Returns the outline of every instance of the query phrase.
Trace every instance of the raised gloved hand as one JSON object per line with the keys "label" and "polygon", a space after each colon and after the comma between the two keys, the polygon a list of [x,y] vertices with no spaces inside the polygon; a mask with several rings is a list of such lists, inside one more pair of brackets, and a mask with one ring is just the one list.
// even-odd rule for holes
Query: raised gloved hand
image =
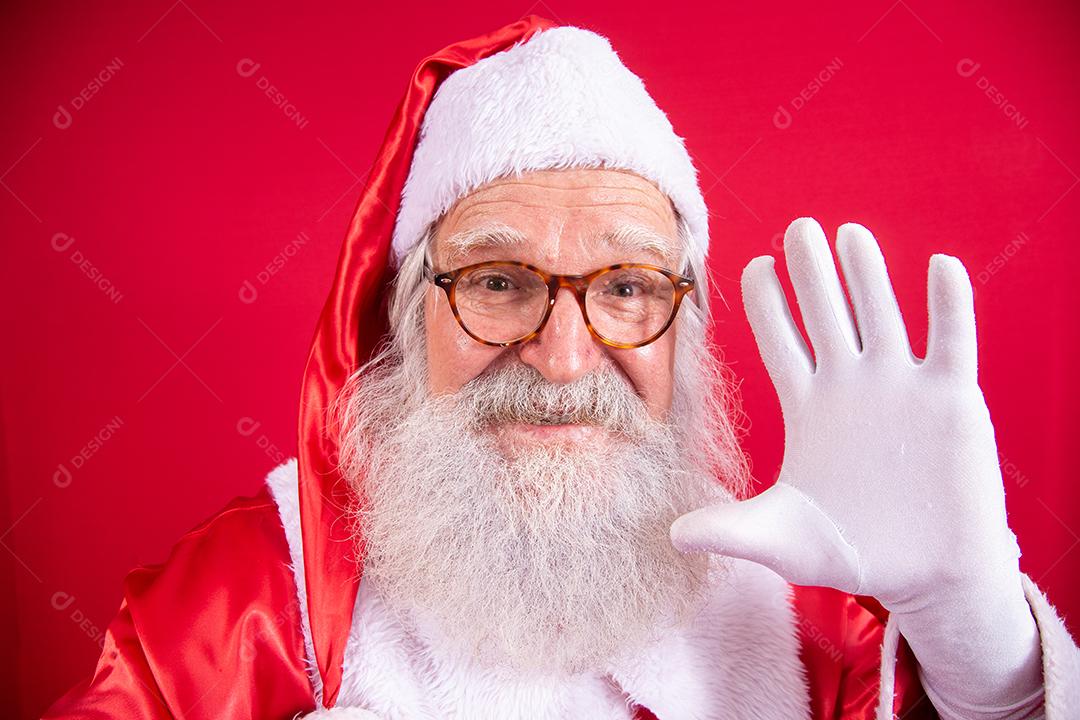
{"label": "raised gloved hand", "polygon": [[785,232],[784,253],[813,354],[794,323],[770,257],[757,257],[746,266],[742,280],[744,303],[762,357],[779,396],[785,427],[785,452],[777,485],[751,499],[697,510],[678,519],[670,530],[674,544],[684,551],[708,551],[759,562],[795,584],[825,586],[874,597],[893,614],[921,664],[927,682],[956,708],[977,711],[1017,700],[1041,686],[1033,656],[1039,652],[1036,627],[1022,590],[1017,540],[1008,527],[993,427],[977,378],[976,337],[971,284],[961,263],[951,256],[933,255],[929,269],[930,330],[925,361],[914,357],[877,242],[867,229],[851,223],[839,228],[837,250],[854,309],[854,317],[845,298],[824,233],[815,220],[797,219]]}

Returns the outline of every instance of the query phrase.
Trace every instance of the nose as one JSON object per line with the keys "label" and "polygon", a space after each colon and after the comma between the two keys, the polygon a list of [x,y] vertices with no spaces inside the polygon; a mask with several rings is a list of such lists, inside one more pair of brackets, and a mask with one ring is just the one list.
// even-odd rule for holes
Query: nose
{"label": "nose", "polygon": [[522,345],[518,356],[523,362],[536,368],[550,382],[560,384],[570,383],[601,365],[603,361],[603,346],[588,330],[576,299],[568,288],[562,288],[558,293],[546,325],[538,336]]}

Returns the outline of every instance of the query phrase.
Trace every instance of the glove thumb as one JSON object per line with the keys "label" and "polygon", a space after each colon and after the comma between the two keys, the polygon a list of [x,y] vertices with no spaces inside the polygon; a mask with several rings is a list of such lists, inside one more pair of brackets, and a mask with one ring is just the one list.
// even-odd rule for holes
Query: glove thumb
{"label": "glove thumb", "polygon": [[845,540],[834,523],[801,492],[789,485],[779,482],[771,488],[749,500],[714,505],[690,512],[675,520],[670,529],[672,544],[683,553],[704,551],[751,561],[768,567],[792,584],[831,587],[847,592],[857,592],[860,584],[859,559],[855,548]]}

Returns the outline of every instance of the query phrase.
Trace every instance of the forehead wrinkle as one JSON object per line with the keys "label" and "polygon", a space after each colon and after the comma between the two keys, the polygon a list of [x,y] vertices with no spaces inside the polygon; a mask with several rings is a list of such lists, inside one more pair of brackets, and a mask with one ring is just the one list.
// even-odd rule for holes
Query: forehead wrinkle
{"label": "forehead wrinkle", "polygon": [[[482,200],[470,197],[468,207],[461,215],[465,218],[469,217],[469,213],[478,208],[488,205],[508,204],[517,207],[541,208],[548,209],[554,206],[570,209],[630,206],[637,208],[647,208],[647,203],[641,203],[628,199],[615,199],[611,200],[597,199],[586,199],[575,202],[542,200],[530,201],[518,198],[497,198]],[[662,218],[664,214],[656,209],[648,208]]]}
{"label": "forehead wrinkle", "polygon": [[[672,261],[680,255],[674,240],[666,235],[648,227],[633,223],[624,223],[586,240],[595,247],[607,245],[629,260],[651,253],[658,255],[668,261]],[[440,242],[445,251],[447,264],[452,265],[461,258],[476,250],[495,247],[520,247],[528,242],[528,235],[502,222],[492,222],[477,227],[459,231],[448,236]],[[565,220],[555,231],[555,236],[561,236]]]}
{"label": "forehead wrinkle", "polygon": [[[669,205],[670,199],[658,197],[658,191],[617,185],[591,185],[586,188],[559,188],[529,183],[518,182],[499,186],[489,186],[473,192],[468,198],[470,207],[505,202],[526,205],[535,205],[546,206],[551,204],[551,199],[534,204],[524,200],[514,194],[522,188],[535,188],[554,196],[579,195],[586,191],[592,195],[576,202],[569,202],[559,199],[557,203],[569,207],[585,207],[593,205],[618,205],[623,204],[636,205],[663,204],[665,199]],[[619,197],[617,196],[631,194],[638,197]]]}
{"label": "forehead wrinkle", "polygon": [[[648,186],[642,187],[614,184],[592,183],[584,187],[561,187],[535,182],[502,179],[481,187],[467,196],[467,202],[451,209],[450,214],[459,209],[462,221],[474,211],[485,206],[507,204],[523,207],[549,208],[555,205],[571,209],[595,207],[615,207],[629,205],[652,212],[664,223],[677,214],[671,199],[663,194],[652,183],[642,180]],[[561,197],[556,202],[549,199],[534,201],[516,196],[516,190],[530,187],[542,189]],[[600,195],[599,197],[571,200],[560,199],[566,195],[579,195],[583,189]],[[639,198],[618,197],[626,192]],[[625,173],[633,177],[639,177],[629,173]]]}

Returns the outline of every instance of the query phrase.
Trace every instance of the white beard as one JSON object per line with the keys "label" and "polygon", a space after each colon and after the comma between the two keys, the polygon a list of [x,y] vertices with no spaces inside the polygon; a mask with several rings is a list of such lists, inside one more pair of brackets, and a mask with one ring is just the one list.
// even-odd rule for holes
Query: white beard
{"label": "white beard", "polygon": [[[453,395],[435,397],[419,390],[400,361],[368,369],[343,397],[341,445],[345,475],[364,502],[356,508],[357,534],[366,544],[365,575],[408,627],[411,619],[432,621],[452,646],[485,666],[557,675],[604,669],[696,612],[709,561],[705,555],[680,555],[668,539],[671,522],[684,512],[731,497],[705,468],[676,421],[652,419],[641,399],[613,369],[604,368],[567,385],[550,385],[537,371],[519,363],[479,376]],[[608,429],[607,441],[590,446],[533,444],[508,456],[499,450],[489,427],[505,421],[589,422]]]}

